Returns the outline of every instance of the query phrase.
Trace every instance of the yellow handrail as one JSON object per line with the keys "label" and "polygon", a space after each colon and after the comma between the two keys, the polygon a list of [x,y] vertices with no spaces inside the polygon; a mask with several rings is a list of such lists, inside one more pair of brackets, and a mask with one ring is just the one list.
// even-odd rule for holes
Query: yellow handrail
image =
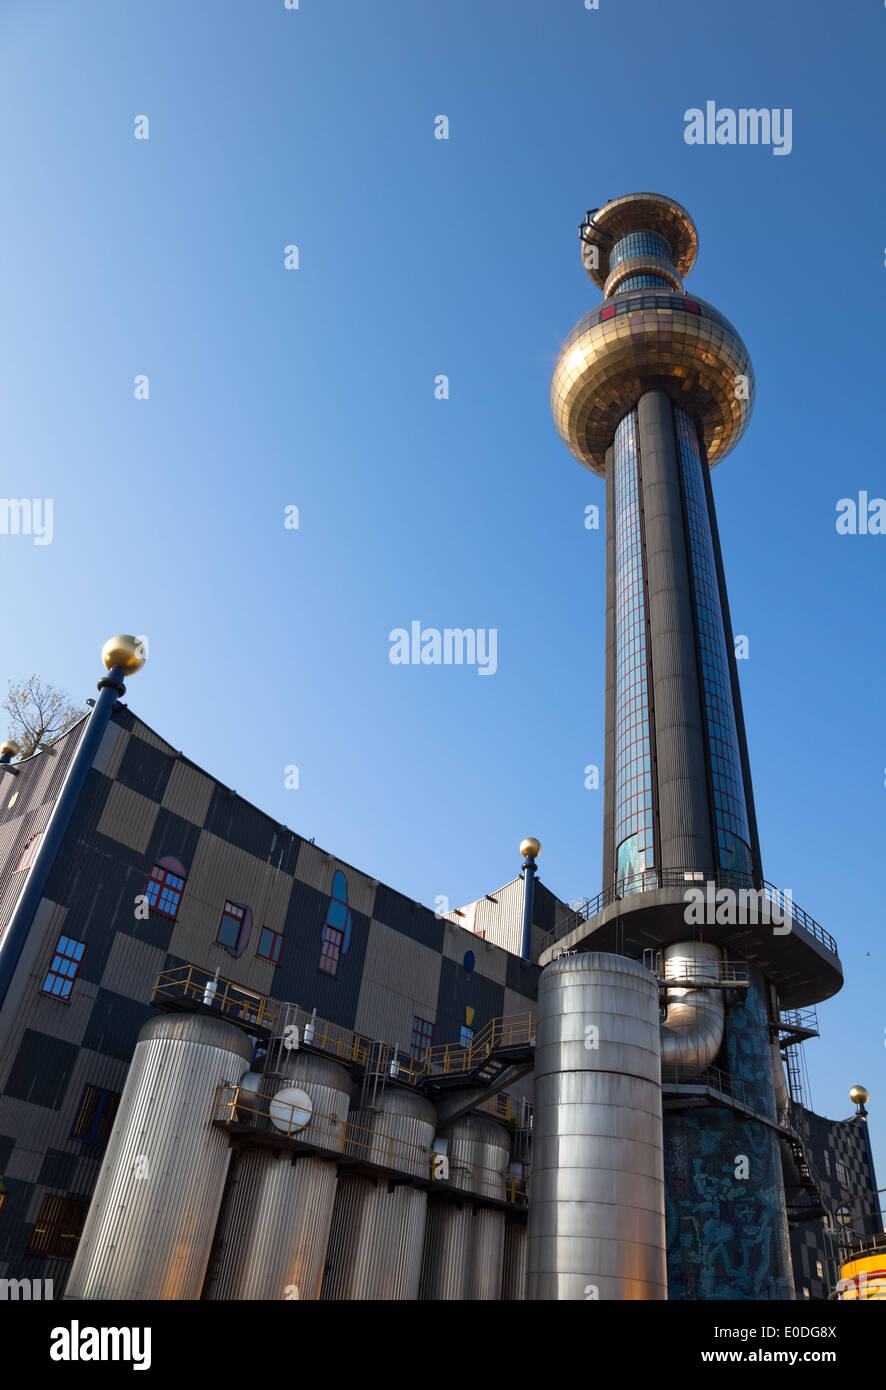
{"label": "yellow handrail", "polygon": [[532,1011],[491,1019],[466,1046],[456,1041],[429,1047],[420,1060],[391,1045],[374,1040],[311,1014],[299,1006],[288,1006],[190,963],[159,972],[154,987],[151,1000],[189,998],[217,1008],[222,1014],[273,1031],[275,1025],[294,1024],[297,1030],[296,1046],[304,1045],[365,1068],[374,1057],[380,1070],[388,1071],[393,1078],[415,1085],[430,1077],[468,1074],[478,1069],[496,1049],[532,1044],[534,1037],[534,1016]]}
{"label": "yellow handrail", "polygon": [[[307,1122],[303,1122],[304,1110],[298,1106],[228,1084],[219,1087],[213,1114],[214,1121],[222,1124],[251,1123],[255,1128],[268,1129],[272,1126],[280,1132],[329,1151],[364,1160],[380,1167],[408,1172],[431,1181],[446,1182],[449,1160],[447,1156],[400,1136],[383,1132],[326,1114],[313,1112]],[[525,1180],[511,1173],[504,1174],[486,1165],[458,1162],[459,1189],[514,1204],[527,1193]],[[290,1118],[284,1129],[282,1122],[288,1109]],[[441,1168],[437,1159],[445,1160]]]}

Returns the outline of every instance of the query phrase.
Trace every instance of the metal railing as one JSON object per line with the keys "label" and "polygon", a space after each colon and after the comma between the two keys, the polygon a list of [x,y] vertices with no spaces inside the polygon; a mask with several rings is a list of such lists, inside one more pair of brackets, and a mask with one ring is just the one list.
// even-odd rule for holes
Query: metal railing
{"label": "metal railing", "polygon": [[429,1048],[423,1060],[424,1076],[431,1077],[471,1073],[482,1068],[483,1064],[498,1050],[522,1045],[530,1046],[534,1039],[535,1020],[532,1011],[492,1020],[466,1044],[449,1043]]}
{"label": "metal railing", "polygon": [[481,1112],[488,1115],[497,1120],[513,1124],[518,1128],[531,1129],[533,1108],[531,1103],[524,1098],[516,1099],[505,1092],[499,1092],[476,1108]]}
{"label": "metal railing", "polygon": [[739,871],[719,869],[702,871],[688,868],[660,868],[621,877],[603,889],[593,898],[582,900],[577,907],[546,935],[541,950],[546,950],[606,907],[638,894],[668,889],[704,888],[709,882],[717,888],[728,888],[736,892],[762,892],[766,903],[776,908],[781,917],[788,908],[792,920],[817,940],[832,954],[837,955],[837,942],[819,923],[794,902],[792,896],[764,880],[755,885],[751,875]]}
{"label": "metal railing", "polygon": [[818,1034],[819,1030],[816,1005],[795,1009],[781,1009],[780,1014],[780,1021],[787,1029],[801,1029]]}
{"label": "metal railing", "polygon": [[[396,1172],[406,1172],[430,1182],[448,1182],[451,1161],[447,1155],[397,1135],[383,1132],[332,1115],[310,1112],[298,1105],[281,1101],[271,1096],[260,1097],[252,1090],[229,1084],[219,1087],[213,1112],[213,1121],[224,1126],[244,1125],[251,1129],[294,1139],[323,1150]],[[515,1203],[526,1201],[527,1181],[515,1174],[504,1174],[485,1165],[468,1163],[458,1160],[458,1189],[474,1195]]]}
{"label": "metal railing", "polygon": [[187,1000],[209,1007],[242,1024],[255,1025],[279,1034],[270,1045],[277,1052],[305,1048],[415,1086],[432,1077],[467,1074],[477,1071],[497,1050],[530,1044],[534,1041],[535,1015],[530,1011],[491,1020],[466,1044],[454,1042],[429,1047],[418,1060],[405,1050],[318,1017],[301,1007],[271,999],[194,965],[185,965],[161,972],[154,983],[152,1002],[161,1004]]}
{"label": "metal railing", "polygon": [[159,973],[152,992],[152,1003],[158,1000],[174,1001],[184,999],[212,1007],[233,1020],[254,1024],[263,1029],[272,1029],[279,1015],[280,1005],[275,1001],[195,965],[185,965]]}
{"label": "metal railing", "polygon": [[656,959],[652,972],[659,980],[661,985],[670,989],[691,988],[738,988],[749,987],[750,982],[749,967],[747,963],[738,961],[709,961],[699,962],[697,969],[693,969],[692,957],[687,957],[686,967],[679,976],[666,976],[659,952],[655,952]]}
{"label": "metal railing", "polygon": [[744,1083],[730,1074],[716,1067],[709,1067],[700,1073],[690,1067],[685,1070],[685,1075],[681,1075],[681,1069],[678,1064],[667,1066],[667,1076],[663,1071],[662,1080],[664,1085],[693,1086],[707,1087],[731,1098],[750,1109],[755,1108],[750,1100]]}

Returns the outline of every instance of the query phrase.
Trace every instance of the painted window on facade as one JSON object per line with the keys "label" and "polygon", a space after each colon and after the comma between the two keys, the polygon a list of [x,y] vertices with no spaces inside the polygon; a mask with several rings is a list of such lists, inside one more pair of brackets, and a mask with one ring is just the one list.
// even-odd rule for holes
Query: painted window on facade
{"label": "painted window on facade", "polygon": [[323,972],[333,976],[337,974],[343,939],[343,933],[332,927],[326,925],[323,930],[319,968]]}
{"label": "painted window on facade", "polygon": [[177,861],[161,860],[152,867],[149,879],[145,891],[145,896],[151,909],[174,919],[177,914],[186,880],[183,867]]}
{"label": "painted window on facade", "polygon": [[219,925],[216,938],[217,942],[233,954],[240,954],[240,944],[245,924],[247,910],[245,906],[226,901]]}
{"label": "painted window on facade", "polygon": [[256,955],[275,964],[279,964],[283,941],[283,935],[266,927],[262,927],[256,951]]}
{"label": "painted window on facade", "polygon": [[47,1195],[43,1200],[26,1253],[41,1255],[45,1257],[70,1259],[74,1258],[88,1208],[88,1202],[76,1199]]}
{"label": "painted window on facade", "polygon": [[88,1084],[84,1087],[71,1133],[72,1137],[77,1138],[86,1143],[101,1146],[107,1143],[120,1098],[119,1093]]}
{"label": "painted window on facade", "polygon": [[334,873],[332,889],[321,939],[321,952],[319,968],[323,972],[333,976],[337,974],[340,957],[347,952],[350,941],[352,921],[348,898],[348,893],[346,876],[340,869]]}
{"label": "painted window on facade", "polygon": [[45,978],[42,991],[55,997],[65,999],[69,999],[85,948],[85,944],[62,935],[58,941],[50,968]]}
{"label": "painted window on facade", "polygon": [[433,1024],[429,1021],[416,1016],[413,1020],[410,1049],[410,1057],[417,1062],[421,1062],[432,1043],[433,1031]]}

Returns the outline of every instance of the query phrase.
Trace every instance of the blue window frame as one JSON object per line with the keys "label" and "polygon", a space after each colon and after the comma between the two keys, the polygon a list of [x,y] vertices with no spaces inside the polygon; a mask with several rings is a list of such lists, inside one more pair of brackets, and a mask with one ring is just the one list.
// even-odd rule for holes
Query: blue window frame
{"label": "blue window frame", "polygon": [[462,1047],[469,1048],[474,1038],[474,1030],[466,1025],[461,1025],[460,1030],[459,1042]]}
{"label": "blue window frame", "polygon": [[106,1089],[87,1084],[82,1093],[71,1132],[72,1137],[94,1146],[103,1146],[107,1143],[120,1100],[120,1094]]}
{"label": "blue window frame", "polygon": [[45,978],[41,991],[63,1000],[69,998],[85,949],[85,944],[62,935],[58,941],[50,968]]}

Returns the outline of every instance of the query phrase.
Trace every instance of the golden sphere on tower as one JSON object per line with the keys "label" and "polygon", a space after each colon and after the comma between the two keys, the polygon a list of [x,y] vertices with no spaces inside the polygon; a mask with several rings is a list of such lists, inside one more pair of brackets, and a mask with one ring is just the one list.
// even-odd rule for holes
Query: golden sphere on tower
{"label": "golden sphere on tower", "polygon": [[520,842],[520,853],[526,858],[535,858],[539,855],[541,848],[539,840],[533,837],[527,837]]}
{"label": "golden sphere on tower", "polygon": [[849,1091],[850,1098],[854,1103],[862,1106],[866,1105],[869,1099],[869,1093],[863,1086],[857,1085],[853,1085]]}
{"label": "golden sphere on tower", "polygon": [[139,638],[132,635],[120,634],[105,642],[101,655],[104,666],[108,671],[119,667],[127,676],[136,674],[146,662],[147,654],[144,645]]}
{"label": "golden sphere on tower", "polygon": [[7,739],[0,748],[0,754],[4,755],[17,756],[21,753],[21,746],[13,739]]}

